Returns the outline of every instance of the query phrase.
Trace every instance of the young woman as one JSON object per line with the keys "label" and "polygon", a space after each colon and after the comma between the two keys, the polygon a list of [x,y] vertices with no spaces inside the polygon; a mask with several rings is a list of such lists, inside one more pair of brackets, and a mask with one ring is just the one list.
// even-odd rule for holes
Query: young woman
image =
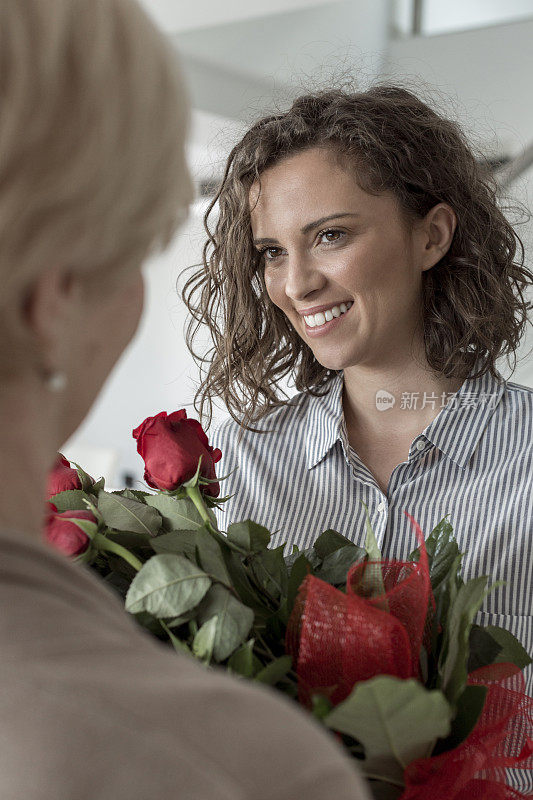
{"label": "young woman", "polygon": [[[379,86],[361,93],[327,91],[299,97],[287,112],[258,120],[232,151],[219,192],[206,215],[208,230],[211,211],[218,205],[219,215],[205,248],[203,268],[186,283],[182,294],[195,318],[187,331],[189,347],[200,324],[208,325],[214,342],[206,378],[199,391],[200,412],[220,395],[232,417],[211,434],[212,444],[222,450],[219,474],[232,472],[221,492],[234,497],[216,514],[222,530],[233,520],[251,518],[273,531],[273,547],[284,541],[306,548],[326,528],[334,528],[360,545],[365,540],[365,502],[384,557],[404,559],[416,544],[405,510],[417,519],[426,535],[447,513],[464,556],[464,576],[489,574],[508,583],[487,598],[481,617],[513,631],[531,652],[533,648],[532,567],[530,540],[533,527],[533,390],[504,380],[495,367],[496,358],[516,352],[527,321],[528,304],[523,293],[533,276],[524,266],[521,241],[497,205],[495,184],[483,162],[477,161],[461,129],[403,88]],[[283,377],[291,375],[299,394],[282,400],[276,386]]]}
{"label": "young woman", "polygon": [[343,800],[365,800],[369,794],[340,746],[290,701],[172,653],[141,630],[114,594],[91,572],[44,545],[41,534],[48,472],[58,449],[80,423],[137,326],[144,296],[140,268],[148,252],[165,246],[185,214],[193,192],[184,157],[187,104],[171,46],[134,1],[119,0],[1,0],[0,7],[0,277],[1,286],[0,387],[0,685],[0,798],[33,800],[135,800],[179,798],[205,800],[323,798],[330,793]]}

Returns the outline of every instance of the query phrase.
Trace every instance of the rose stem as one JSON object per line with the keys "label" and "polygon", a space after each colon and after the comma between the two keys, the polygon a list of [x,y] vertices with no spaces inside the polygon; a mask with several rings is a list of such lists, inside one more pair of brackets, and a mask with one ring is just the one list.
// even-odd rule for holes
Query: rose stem
{"label": "rose stem", "polygon": [[107,551],[119,556],[129,563],[137,572],[143,567],[142,562],[136,558],[133,554],[121,545],[108,539],[100,533],[97,533],[94,538],[93,542],[99,551]]}

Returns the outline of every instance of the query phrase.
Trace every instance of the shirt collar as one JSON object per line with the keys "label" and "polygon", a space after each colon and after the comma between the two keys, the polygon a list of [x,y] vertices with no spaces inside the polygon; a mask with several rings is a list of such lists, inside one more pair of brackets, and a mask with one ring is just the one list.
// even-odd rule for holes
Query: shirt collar
{"label": "shirt collar", "polygon": [[[488,422],[501,400],[506,388],[506,382],[497,370],[497,379],[489,373],[475,379],[471,377],[481,364],[481,359],[478,359],[460,388],[430,424],[422,431],[423,435],[459,466],[464,469],[470,460]],[[330,381],[328,393],[320,397],[310,395],[309,404],[308,429],[306,443],[307,468],[311,469],[323,459],[338,440],[343,441],[344,416],[342,407],[343,371],[341,371]],[[441,402],[441,398],[437,398],[437,404]]]}

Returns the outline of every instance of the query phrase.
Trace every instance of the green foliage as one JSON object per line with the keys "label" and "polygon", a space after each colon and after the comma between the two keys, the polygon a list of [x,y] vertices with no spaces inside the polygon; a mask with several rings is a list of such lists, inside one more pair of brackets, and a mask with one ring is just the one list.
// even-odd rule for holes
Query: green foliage
{"label": "green foliage", "polygon": [[324,558],[321,567],[316,570],[316,576],[322,580],[337,586],[346,584],[346,578],[348,571],[353,564],[363,560],[366,554],[365,550],[353,544],[348,544],[332,552]]}
{"label": "green foliage", "polygon": [[281,681],[285,678],[292,665],[292,658],[288,655],[283,655],[266,665],[255,677],[256,681],[269,685],[274,685]]}
{"label": "green foliage", "polygon": [[496,585],[487,590],[487,577],[480,577],[469,581],[457,589],[455,585],[455,576],[452,568],[449,580],[450,584],[450,602],[443,639],[443,644],[438,664],[439,678],[438,684],[454,708],[466,685],[470,633],[474,617],[479,610],[486,596]]}
{"label": "green foliage", "polygon": [[173,553],[178,555],[182,555],[194,562],[196,557],[196,541],[197,531],[189,530],[181,530],[177,531],[173,531],[158,536],[150,540],[150,544],[154,551],[159,554],[164,553]]}
{"label": "green foliage", "polygon": [[155,509],[148,506],[143,502],[116,494],[112,494],[101,490],[98,496],[98,509],[106,525],[113,529],[154,535],[160,530],[162,522],[161,516]]}
{"label": "green foliage", "polygon": [[207,575],[183,556],[171,554],[160,554],[149,559],[132,581],[126,597],[126,608],[131,614],[144,610],[159,618],[176,617],[196,606],[205,595],[211,585],[211,581]]}
{"label": "green foliage", "polygon": [[178,498],[161,493],[147,496],[145,500],[146,505],[156,510],[162,521],[164,531],[191,530],[198,530],[204,526],[204,522],[194,504],[190,499],[186,497]]}
{"label": "green foliage", "polygon": [[500,627],[494,626],[487,626],[484,630],[486,634],[490,635],[500,649],[494,661],[489,663],[511,663],[517,665],[520,669],[524,669],[532,663],[532,659],[525,649],[512,633]]}
{"label": "green foliage", "polygon": [[454,748],[460,745],[472,731],[476,724],[483,708],[487,692],[487,687],[479,685],[471,685],[465,687],[459,698],[457,705],[457,711],[448,736],[438,742],[434,752],[437,754]]}
{"label": "green foliage", "polygon": [[328,529],[321,534],[313,544],[313,548],[319,558],[322,560],[336,551],[346,546],[355,546],[351,541],[333,529]]}
{"label": "green foliage", "polygon": [[264,527],[249,520],[242,522],[233,523],[228,527],[227,536],[228,540],[251,553],[258,553],[266,550],[270,541],[270,532]]}
{"label": "green foliage", "polygon": [[414,759],[428,757],[431,753],[437,738],[449,735],[452,710],[440,690],[428,690],[415,680],[402,680],[387,676],[380,676],[357,685],[348,698],[334,708],[324,719],[325,724],[334,730],[347,734],[357,740],[364,746],[365,760],[358,763],[365,774],[391,781],[402,781],[404,768]]}
{"label": "green foliage", "polygon": [[208,591],[198,610],[197,620],[202,626],[208,621],[215,618],[217,623],[212,626],[215,632],[211,650],[213,659],[218,662],[225,660],[245,641],[251,629],[254,619],[253,611],[240,602],[231,591],[219,584],[214,584]]}
{"label": "green foliage", "polygon": [[50,497],[50,502],[54,504],[59,513],[71,510],[87,510],[87,505],[86,501],[90,500],[90,495],[80,489],[64,491]]}

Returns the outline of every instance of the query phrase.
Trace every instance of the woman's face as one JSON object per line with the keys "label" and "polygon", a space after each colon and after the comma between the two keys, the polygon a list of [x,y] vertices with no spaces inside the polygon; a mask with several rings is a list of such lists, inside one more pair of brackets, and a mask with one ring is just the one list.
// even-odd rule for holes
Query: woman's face
{"label": "woman's face", "polygon": [[[423,240],[421,236],[407,224],[396,199],[391,193],[369,194],[360,188],[354,176],[340,166],[334,155],[326,149],[314,148],[284,159],[261,174],[260,186],[253,184],[250,194],[252,232],[255,245],[263,254],[265,283],[269,297],[281,310],[323,366],[337,370],[360,364],[381,366],[394,355],[408,352],[420,314]],[[306,316],[327,311],[327,315],[305,320]]]}
{"label": "woman's face", "polygon": [[140,267],[124,275],[120,280],[108,286],[95,279],[84,279],[77,303],[73,307],[72,319],[67,354],[69,365],[67,372],[68,384],[66,395],[68,411],[65,416],[65,439],[71,435],[87,414],[113,367],[134,335],[142,314],[144,295],[144,284]]}

